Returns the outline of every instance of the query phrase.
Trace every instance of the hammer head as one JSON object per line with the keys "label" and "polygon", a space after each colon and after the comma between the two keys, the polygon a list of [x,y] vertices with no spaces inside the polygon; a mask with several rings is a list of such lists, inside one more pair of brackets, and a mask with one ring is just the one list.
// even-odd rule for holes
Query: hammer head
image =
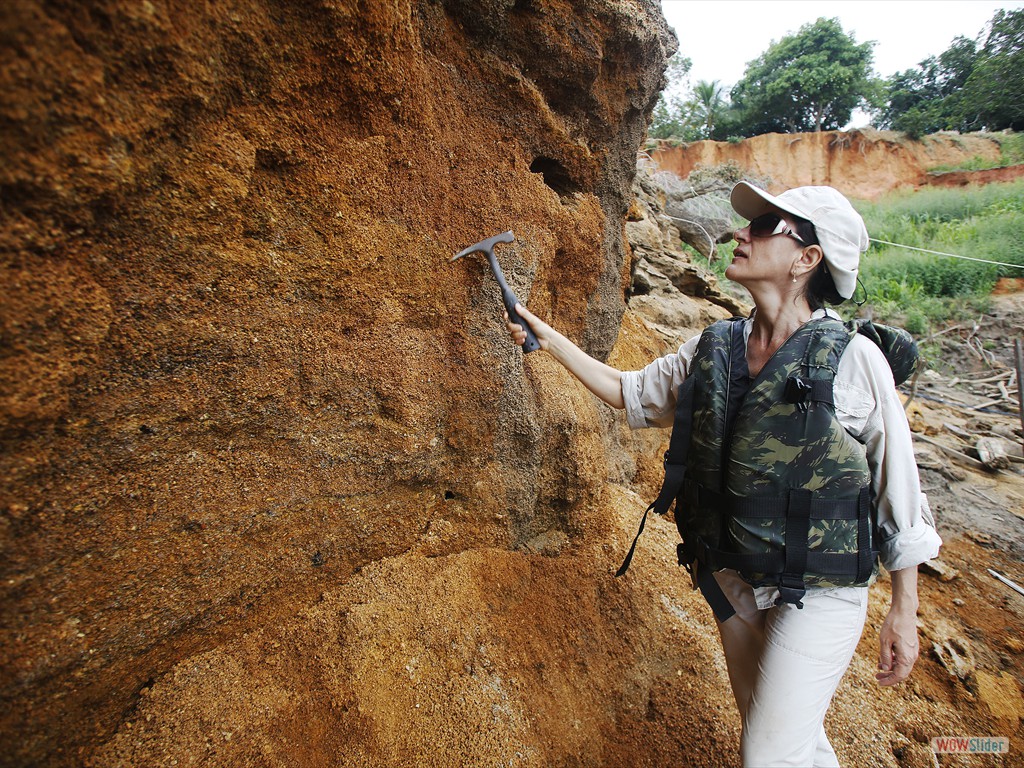
{"label": "hammer head", "polygon": [[542,348],[540,343],[531,327],[522,318],[515,310],[519,300],[506,282],[493,251],[497,243],[511,243],[515,239],[511,230],[479,242],[463,250],[454,256],[450,261],[478,252],[485,253],[492,271],[501,290],[502,300],[507,311],[509,320],[513,323],[520,325],[526,333],[526,339],[523,345],[523,352],[528,353]]}
{"label": "hammer head", "polygon": [[501,243],[511,243],[514,239],[513,232],[510,230],[503,233],[481,241],[461,251],[450,260],[453,261],[465,256],[478,252],[485,252],[489,258],[493,256],[493,249],[496,244]]}

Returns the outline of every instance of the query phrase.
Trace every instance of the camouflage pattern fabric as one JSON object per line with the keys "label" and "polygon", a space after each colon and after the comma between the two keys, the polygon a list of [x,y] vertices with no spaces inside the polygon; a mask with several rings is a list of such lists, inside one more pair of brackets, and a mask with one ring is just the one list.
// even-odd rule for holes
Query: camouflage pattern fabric
{"label": "camouflage pattern fabric", "polygon": [[851,331],[868,337],[880,348],[889,363],[897,387],[908,379],[916,372],[920,354],[917,345],[910,333],[903,329],[873,322],[867,319],[856,319],[845,324]]}
{"label": "camouflage pattern fabric", "polygon": [[[837,320],[822,318],[809,321],[784,343],[753,381],[748,380],[742,349],[734,355],[736,319],[713,324],[702,335],[695,354],[691,375],[697,376],[692,431],[686,474],[689,481],[677,507],[677,516],[684,539],[697,537],[711,548],[750,554],[785,551],[786,517],[734,517],[698,501],[696,485],[738,498],[784,498],[793,487],[812,491],[815,498],[854,501],[871,480],[864,447],[839,424],[833,406],[824,402],[798,403],[786,401],[787,380],[795,375],[806,381],[826,380],[829,391],[852,331]],[[808,536],[808,552],[844,554],[858,552],[858,522],[847,519],[811,518]],[[846,586],[856,583],[856,574],[840,576],[805,573],[804,583],[809,586]],[[750,385],[735,413],[730,440],[727,406],[737,386]],[[778,574],[744,573],[744,578],[757,585],[778,583]]]}

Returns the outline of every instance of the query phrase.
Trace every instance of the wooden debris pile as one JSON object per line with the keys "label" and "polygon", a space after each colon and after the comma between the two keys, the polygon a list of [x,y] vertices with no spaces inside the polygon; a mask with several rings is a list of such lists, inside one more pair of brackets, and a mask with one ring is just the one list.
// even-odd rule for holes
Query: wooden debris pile
{"label": "wooden debris pile", "polygon": [[[998,339],[1000,328],[993,328],[993,323],[980,319],[968,325],[960,324],[951,326],[930,336],[921,342],[922,348],[938,345],[938,365],[926,367],[913,378],[907,405],[915,438],[938,448],[942,453],[971,468],[992,471],[1004,471],[1024,466],[1024,412],[1021,408],[1021,340]],[[922,423],[922,419],[915,420],[911,404],[916,398],[952,412],[952,416],[938,425]]]}

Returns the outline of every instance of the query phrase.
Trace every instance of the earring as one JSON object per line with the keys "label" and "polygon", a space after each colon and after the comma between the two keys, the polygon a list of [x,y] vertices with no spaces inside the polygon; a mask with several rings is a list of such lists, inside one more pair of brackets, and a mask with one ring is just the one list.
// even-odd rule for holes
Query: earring
{"label": "earring", "polygon": [[793,275],[792,282],[795,284],[797,282],[797,278],[796,275]]}

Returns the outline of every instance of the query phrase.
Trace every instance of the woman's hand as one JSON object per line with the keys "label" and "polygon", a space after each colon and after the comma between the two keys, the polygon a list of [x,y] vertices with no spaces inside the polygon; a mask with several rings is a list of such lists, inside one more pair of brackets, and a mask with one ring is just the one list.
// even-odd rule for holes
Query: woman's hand
{"label": "woman's hand", "polygon": [[896,685],[908,678],[919,655],[919,645],[917,627],[917,566],[892,572],[892,604],[880,630],[880,652],[877,679],[882,686]]}
{"label": "woman's hand", "polygon": [[916,612],[900,611],[892,607],[883,623],[880,634],[880,654],[878,667],[880,671],[875,675],[880,685],[889,686],[897,684],[908,678],[919,655],[919,645],[917,631]]}
{"label": "woman's hand", "polygon": [[[621,375],[620,371],[599,361],[582,351],[579,347],[549,325],[535,316],[521,305],[517,303],[515,309],[535,334],[541,349],[548,352],[587,387],[594,394],[610,406],[620,409],[625,407],[621,386]],[[521,325],[510,321],[508,313],[504,312],[505,323],[512,339],[517,345],[524,345],[527,336]]]}
{"label": "woman's hand", "polygon": [[[521,304],[517,303],[515,309],[520,316],[530,327],[537,339],[541,349],[545,351],[549,350],[553,329],[526,309]],[[504,311],[503,316],[512,339],[517,345],[522,346],[526,340],[526,332],[520,324],[511,322],[508,312]]]}

